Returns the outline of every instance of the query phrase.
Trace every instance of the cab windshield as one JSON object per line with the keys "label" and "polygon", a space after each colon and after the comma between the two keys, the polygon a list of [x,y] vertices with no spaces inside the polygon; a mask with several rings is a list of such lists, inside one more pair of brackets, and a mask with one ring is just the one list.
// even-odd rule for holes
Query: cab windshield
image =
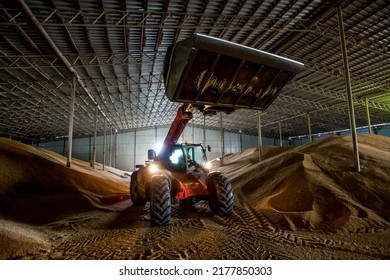
{"label": "cab windshield", "polygon": [[187,166],[188,168],[195,167],[201,167],[205,166],[206,162],[206,160],[204,156],[203,148],[200,146],[194,146],[186,148],[187,154]]}
{"label": "cab windshield", "polygon": [[168,159],[168,163],[171,168],[176,171],[183,172],[185,172],[186,164],[186,163],[183,150],[181,146],[174,146],[170,152],[169,158]]}
{"label": "cab windshield", "polygon": [[168,158],[168,164],[172,170],[179,172],[193,171],[197,171],[206,165],[206,160],[202,146],[198,146],[174,146],[170,152]]}

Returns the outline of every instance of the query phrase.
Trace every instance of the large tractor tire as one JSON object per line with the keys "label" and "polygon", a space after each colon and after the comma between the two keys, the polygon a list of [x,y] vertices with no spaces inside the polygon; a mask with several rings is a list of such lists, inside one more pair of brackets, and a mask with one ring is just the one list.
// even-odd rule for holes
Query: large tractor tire
{"label": "large tractor tire", "polygon": [[137,172],[133,172],[131,176],[130,190],[130,194],[133,204],[137,206],[141,206],[145,205],[146,201],[139,193],[138,191],[137,176]]}
{"label": "large tractor tire", "polygon": [[233,192],[230,180],[226,176],[219,172],[214,172],[209,174],[206,181],[207,187],[210,194],[208,200],[209,206],[213,213],[220,216],[224,216],[228,215],[232,212],[233,208],[234,202]]}
{"label": "large tractor tire", "polygon": [[153,178],[150,187],[150,193],[151,197],[150,206],[150,218],[151,226],[162,226],[166,225],[170,222],[171,218],[171,202],[170,187],[170,183],[169,179],[163,176],[158,176]]}

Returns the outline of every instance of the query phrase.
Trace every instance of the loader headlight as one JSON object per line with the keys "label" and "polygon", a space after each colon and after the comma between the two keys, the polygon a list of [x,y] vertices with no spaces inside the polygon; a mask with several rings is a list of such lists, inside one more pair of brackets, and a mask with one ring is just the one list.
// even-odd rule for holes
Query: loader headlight
{"label": "loader headlight", "polygon": [[152,174],[157,172],[158,170],[158,166],[155,164],[151,164],[149,167],[149,169]]}
{"label": "loader headlight", "polygon": [[211,169],[212,165],[212,163],[210,162],[206,162],[205,167],[207,169]]}

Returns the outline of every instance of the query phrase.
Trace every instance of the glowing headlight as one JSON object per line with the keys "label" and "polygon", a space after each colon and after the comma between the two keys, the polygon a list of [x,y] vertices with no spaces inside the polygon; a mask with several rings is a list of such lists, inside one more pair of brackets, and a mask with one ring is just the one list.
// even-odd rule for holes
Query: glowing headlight
{"label": "glowing headlight", "polygon": [[207,169],[210,169],[212,166],[211,162],[207,162],[205,165],[206,170]]}
{"label": "glowing headlight", "polygon": [[158,170],[158,168],[156,164],[151,164],[149,168],[150,172],[152,173],[156,173]]}

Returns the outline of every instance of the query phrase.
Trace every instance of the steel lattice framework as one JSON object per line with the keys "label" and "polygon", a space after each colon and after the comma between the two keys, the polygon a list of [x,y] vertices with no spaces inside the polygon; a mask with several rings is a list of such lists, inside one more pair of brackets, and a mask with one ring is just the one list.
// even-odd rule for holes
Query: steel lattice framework
{"label": "steel lattice framework", "polygon": [[[92,133],[96,110],[98,114],[98,130],[102,134],[105,122],[112,129],[119,131],[170,125],[179,104],[170,103],[166,97],[162,72],[167,47],[196,33],[206,34],[280,55],[305,63],[305,70],[286,86],[282,93],[268,109],[261,113],[262,131],[267,136],[273,137],[278,134],[278,125],[281,124],[284,138],[308,134],[307,119],[309,113],[313,134],[349,128],[348,108],[336,8],[341,5],[343,12],[357,126],[367,126],[367,107],[373,124],[390,123],[390,2],[386,0],[342,0],[336,1],[314,0],[205,0],[160,0],[156,1],[112,0],[0,0],[0,134],[28,141],[67,136],[73,76],[77,76],[74,124],[74,135],[80,136]],[[257,134],[257,112],[245,109],[223,116],[223,127],[228,130]],[[220,128],[220,116],[205,118],[206,128]],[[197,112],[192,123],[198,126],[204,126],[203,116]]]}

